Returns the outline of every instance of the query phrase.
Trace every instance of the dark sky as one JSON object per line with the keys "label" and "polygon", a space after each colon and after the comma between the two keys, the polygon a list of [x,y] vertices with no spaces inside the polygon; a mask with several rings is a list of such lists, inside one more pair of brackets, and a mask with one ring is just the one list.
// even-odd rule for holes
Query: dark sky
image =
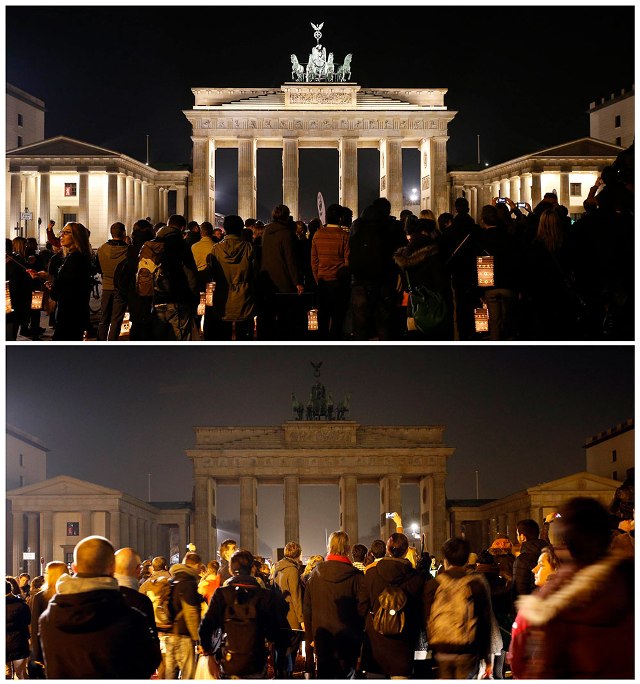
{"label": "dark sky", "polygon": [[[290,53],[296,53],[303,62],[315,42],[310,24],[324,21],[322,43],[341,61],[347,52],[353,53],[352,80],[364,87],[445,87],[447,108],[460,112],[450,126],[449,163],[456,166],[477,163],[477,133],[481,136],[481,161],[493,164],[589,134],[588,103],[630,87],[634,81],[634,6],[372,6],[280,6],[6,7],[7,81],[46,101],[46,137],[63,134],[119,151],[145,161],[146,134],[151,135],[151,164],[190,163],[190,128],[181,111],[193,107],[192,87],[278,87],[290,78]],[[301,215],[308,220],[319,189],[327,202],[337,201],[337,151],[305,151],[301,158]],[[259,216],[280,200],[280,159],[270,151],[259,152]],[[237,211],[237,151],[226,150],[218,157],[218,210],[228,214]],[[366,150],[359,160],[361,206],[375,197],[377,162]],[[404,155],[405,191],[418,184],[418,156],[409,152]]]}
{"label": "dark sky", "polygon": [[[475,469],[479,470],[480,498],[501,497],[529,486],[585,469],[584,439],[634,416],[633,347],[537,347],[329,346],[234,346],[57,346],[38,347],[14,346],[7,347],[7,423],[41,438],[49,448],[48,476],[67,474],[147,498],[148,473],[152,473],[152,500],[190,500],[193,472],[184,451],[194,445],[193,425],[278,425],[291,418],[291,391],[305,398],[314,380],[310,361],[323,361],[321,379],[336,400],[351,391],[351,419],[364,424],[444,424],[446,444],[457,451],[448,461],[447,497],[475,498]],[[303,496],[303,530],[321,552],[325,526],[330,530],[337,526],[337,487],[308,489]],[[269,549],[282,544],[275,537],[282,533],[281,488],[260,488],[261,538]],[[367,534],[377,522],[377,496],[372,486],[361,492],[361,534]],[[237,517],[238,488],[226,487],[218,517],[229,520]],[[407,515],[415,511],[417,504],[409,491],[403,502]]]}

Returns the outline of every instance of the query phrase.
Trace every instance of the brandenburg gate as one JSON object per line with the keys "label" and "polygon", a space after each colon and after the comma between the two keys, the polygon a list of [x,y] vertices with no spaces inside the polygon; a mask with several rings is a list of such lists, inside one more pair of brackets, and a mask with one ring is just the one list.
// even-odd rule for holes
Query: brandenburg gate
{"label": "brandenburg gate", "polygon": [[312,50],[306,67],[292,54],[292,80],[277,88],[193,88],[195,103],[193,109],[183,112],[192,126],[193,156],[193,219],[213,222],[216,202],[216,150],[222,148],[238,148],[238,214],[244,219],[256,216],[257,170],[257,151],[261,148],[282,148],[283,188],[281,201],[289,207],[294,218],[298,218],[298,184],[299,150],[303,148],[334,148],[339,152],[339,203],[352,209],[356,216],[364,207],[358,206],[358,173],[357,152],[359,148],[379,149],[379,194],[391,201],[392,213],[397,216],[403,207],[402,148],[414,148],[420,150],[420,204],[422,209],[432,209],[436,215],[449,210],[446,181],[446,148],[448,123],[456,116],[444,106],[445,88],[414,89],[410,88],[364,88],[350,80],[352,55],[347,55],[340,66],[320,43],[320,27],[313,25],[317,44]]}
{"label": "brandenburg gate", "polygon": [[299,514],[300,486],[306,484],[330,484],[339,486],[340,528],[348,533],[352,544],[358,540],[358,484],[379,484],[380,538],[386,539],[396,528],[386,517],[386,513],[395,511],[402,515],[401,484],[415,484],[419,487],[420,531],[430,552],[439,549],[448,536],[445,493],[446,461],[455,451],[443,443],[444,426],[397,426],[363,425],[345,418],[348,402],[339,404],[334,412],[331,397],[317,380],[306,406],[294,399],[295,419],[273,427],[195,427],[195,447],[185,452],[193,464],[195,485],[195,545],[203,558],[214,558],[218,546],[217,531],[217,485],[240,485],[240,546],[257,553],[258,532],[257,487],[261,484],[282,484],[284,504],[284,542],[300,540]]}

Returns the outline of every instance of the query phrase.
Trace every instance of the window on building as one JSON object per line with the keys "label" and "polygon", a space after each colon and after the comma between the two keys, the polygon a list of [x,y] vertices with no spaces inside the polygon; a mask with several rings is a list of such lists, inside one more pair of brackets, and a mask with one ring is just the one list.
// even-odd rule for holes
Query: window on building
{"label": "window on building", "polygon": [[19,487],[23,487],[24,485],[24,476],[20,475],[19,478]]}
{"label": "window on building", "polygon": [[614,143],[618,146],[622,146],[622,144],[621,137],[616,137],[616,142]]}
{"label": "window on building", "polygon": [[21,136],[17,136],[17,147],[22,147],[23,145],[23,137]]}
{"label": "window on building", "polygon": [[18,113],[17,116],[17,122],[18,126],[22,127],[23,125],[23,115],[20,113]]}
{"label": "window on building", "polygon": [[21,452],[19,455],[19,464],[21,467],[24,466],[24,460],[23,455]]}
{"label": "window on building", "polygon": [[616,115],[615,118],[615,128],[619,128],[621,125],[621,117],[620,115]]}
{"label": "window on building", "polygon": [[570,183],[570,195],[573,196],[581,196],[582,193],[581,188],[582,183]]}
{"label": "window on building", "polygon": [[613,450],[612,451],[612,462],[616,462],[617,460],[617,450],[615,449]]}
{"label": "window on building", "polygon": [[77,183],[65,183],[64,186],[64,196],[67,197],[73,197],[77,196]]}
{"label": "window on building", "polygon": [[67,531],[66,536],[79,536],[79,522],[68,522],[66,523]]}
{"label": "window on building", "polygon": [[618,479],[617,476],[617,471],[613,471],[612,475],[612,479],[616,480]]}
{"label": "window on building", "polygon": [[64,555],[64,561],[69,567],[73,562],[73,551],[66,552],[65,550]]}

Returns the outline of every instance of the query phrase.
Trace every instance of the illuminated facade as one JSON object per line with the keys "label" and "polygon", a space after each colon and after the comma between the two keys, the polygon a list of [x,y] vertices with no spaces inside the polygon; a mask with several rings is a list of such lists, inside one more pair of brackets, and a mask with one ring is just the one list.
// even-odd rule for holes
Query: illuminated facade
{"label": "illuminated facade", "polygon": [[600,103],[592,102],[589,107],[590,137],[605,141],[618,146],[628,147],[634,142],[635,132],[635,98],[634,87],[629,91],[622,90],[620,94],[611,94],[609,99],[601,98]]}
{"label": "illuminated facade", "polygon": [[6,83],[6,149],[12,149],[22,147],[44,139],[45,103],[32,95],[8,83]]}
{"label": "illuminated facade", "polygon": [[625,479],[628,469],[633,468],[635,463],[634,452],[634,441],[635,435],[634,420],[630,419],[625,422],[619,424],[612,428],[590,437],[585,443],[587,471],[594,474],[621,482]]}

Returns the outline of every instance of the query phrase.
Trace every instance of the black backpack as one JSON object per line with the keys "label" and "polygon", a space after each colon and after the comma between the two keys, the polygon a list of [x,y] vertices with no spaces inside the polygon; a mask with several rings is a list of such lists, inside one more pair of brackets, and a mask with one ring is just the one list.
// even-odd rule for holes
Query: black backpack
{"label": "black backpack", "polygon": [[376,632],[385,636],[396,636],[401,635],[405,627],[406,617],[404,609],[407,603],[407,596],[403,589],[398,586],[390,585],[385,587],[379,595],[378,600],[379,606],[377,611],[373,614],[372,625]]}
{"label": "black backpack", "polygon": [[349,268],[355,279],[368,280],[376,280],[385,272],[385,242],[383,233],[384,227],[376,223],[368,223],[362,222],[356,231],[349,239]]}
{"label": "black backpack", "polygon": [[266,660],[265,637],[261,622],[258,606],[261,596],[261,587],[231,586],[219,588],[225,603],[222,633],[222,655],[220,666],[224,675],[228,677],[240,677],[263,672]]}

